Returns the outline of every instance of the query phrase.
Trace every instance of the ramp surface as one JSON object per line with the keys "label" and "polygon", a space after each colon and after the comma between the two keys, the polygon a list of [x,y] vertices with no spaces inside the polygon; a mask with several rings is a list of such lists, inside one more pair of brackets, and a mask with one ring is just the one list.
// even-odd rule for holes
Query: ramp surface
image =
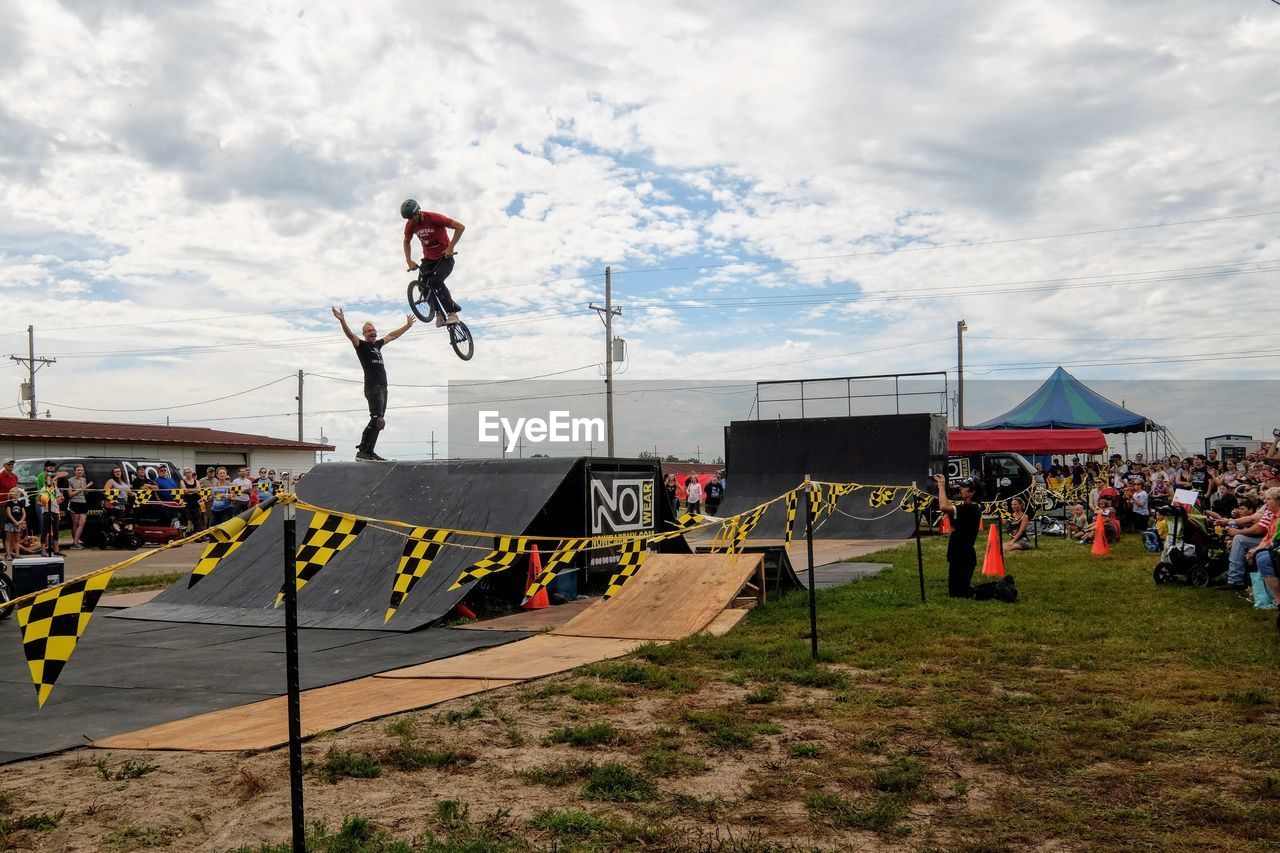
{"label": "ramp surface", "polygon": [[551,633],[558,635],[631,639],[674,640],[699,632],[731,604],[748,581],[759,582],[764,558],[759,554],[650,554],[641,568],[612,599],[601,601]]}
{"label": "ramp surface", "polygon": [[[858,417],[734,421],[727,430],[727,460],[726,495],[717,514],[725,516],[742,512],[797,487],[808,474],[813,480],[899,486],[927,481],[931,455],[946,454],[946,429],[939,415],[887,415]],[[823,521],[814,536],[842,539],[903,539],[912,533],[912,514],[869,505],[870,490],[860,490],[839,499],[839,511]],[[782,537],[785,527],[785,511],[780,503],[769,508],[755,531],[755,536]]]}
{"label": "ramp surface", "polygon": [[[379,717],[416,709],[514,683],[479,679],[389,679],[371,677],[304,692],[301,698],[302,734],[307,736]],[[215,751],[240,751],[272,748],[288,742],[286,697],[279,697],[231,709],[210,713],[94,741],[94,747],[118,749],[169,749]]]}
{"label": "ramp surface", "polygon": [[[533,459],[525,460],[471,460],[448,462],[336,463],[315,466],[299,484],[299,498],[315,505],[370,517],[438,527],[518,534],[528,532],[579,461],[572,459]],[[405,537],[370,526],[298,593],[300,627],[408,631],[423,627],[445,616],[469,592],[471,585],[449,592],[460,571],[485,554],[474,548],[445,547],[388,624],[383,623]],[[283,581],[283,512],[275,511],[256,533],[194,588],[188,590],[185,576],[149,602],[112,615],[116,618],[276,627],[283,626],[284,612],[272,606]],[[300,544],[313,514],[298,511],[297,536]],[[470,537],[463,542],[476,546],[480,541]]]}
{"label": "ramp surface", "polygon": [[648,640],[620,639],[543,634],[495,648],[487,649],[453,659],[436,661],[383,673],[378,677],[391,678],[459,678],[526,679],[540,677],[574,668],[581,665],[628,654]]}
{"label": "ramp surface", "polygon": [[[104,619],[99,613],[92,621],[45,707],[39,710],[17,630],[0,631],[0,763],[85,745],[85,741],[278,696],[286,690],[284,640],[282,629]],[[311,629],[300,631],[302,687],[315,688],[528,637],[528,633],[434,629],[411,633]]]}

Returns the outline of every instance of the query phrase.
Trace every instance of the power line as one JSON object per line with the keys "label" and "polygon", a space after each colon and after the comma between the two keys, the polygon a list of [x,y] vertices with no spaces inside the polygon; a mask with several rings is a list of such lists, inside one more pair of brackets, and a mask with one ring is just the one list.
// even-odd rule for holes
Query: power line
{"label": "power line", "polygon": [[47,405],[79,411],[119,413],[166,411],[186,408],[218,402],[248,394],[279,383],[288,379],[293,379],[296,375],[288,375],[272,381],[238,392],[206,400],[163,407],[145,408],[132,407],[125,409],[99,408],[83,407],[45,401]]}
{"label": "power line", "polygon": [[1265,211],[1251,213],[1149,224],[1106,228],[1064,233],[980,241],[930,245],[827,255],[756,261],[737,261],[711,264],[616,271],[614,275],[637,275],[661,272],[692,271],[749,265],[766,266],[791,263],[899,254],[943,249],[968,248],[1057,239],[1061,239],[1190,225],[1280,215],[1280,211]]}

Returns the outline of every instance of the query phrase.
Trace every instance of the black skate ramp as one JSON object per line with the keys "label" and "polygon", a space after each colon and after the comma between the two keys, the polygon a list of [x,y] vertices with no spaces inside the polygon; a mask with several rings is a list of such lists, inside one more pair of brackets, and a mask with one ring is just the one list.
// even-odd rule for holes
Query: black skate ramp
{"label": "black skate ramp", "polygon": [[[561,520],[570,532],[583,523],[580,518],[558,520],[543,517],[553,497],[580,460],[541,458],[525,460],[475,460],[440,462],[332,463],[315,466],[298,485],[298,498],[315,505],[365,516],[434,527],[518,534],[547,532],[559,536]],[[449,592],[460,571],[483,557],[490,542],[474,538],[459,539],[473,548],[445,547],[388,623],[384,620],[405,538],[372,524],[298,593],[300,627],[403,631],[416,630],[442,618],[465,597],[472,585]],[[284,610],[273,605],[283,582],[283,512],[277,507],[258,532],[191,590],[185,576],[150,602],[115,614],[117,618],[272,627],[283,626]],[[297,511],[297,539],[300,546],[313,513]]]}
{"label": "black skate ramp", "polygon": [[[733,421],[726,431],[726,495],[717,515],[726,516],[747,510],[800,485],[806,475],[818,481],[907,486],[914,482],[928,490],[930,465],[946,457],[945,419],[937,415],[910,414],[854,417]],[[912,534],[913,515],[887,507],[871,507],[869,501],[871,490],[862,489],[839,499],[838,510],[822,522],[814,535],[832,539],[901,539]],[[786,510],[779,503],[769,509],[752,535],[763,538],[784,536]],[[794,537],[803,538],[803,521],[799,515]],[[894,507],[903,498],[900,492],[893,502]]]}
{"label": "black skate ramp", "polygon": [[[592,503],[600,489],[644,488],[645,498],[622,503],[626,508],[647,506],[646,529],[670,529],[671,512],[662,489],[658,464],[652,461],[569,458],[510,459],[321,464],[308,472],[297,488],[300,500],[328,509],[429,527],[519,535],[574,537],[641,529],[622,524],[630,519],[602,518],[608,508]],[[407,533],[370,523],[354,543],[338,554],[298,593],[299,623],[302,628],[414,631],[443,618],[479,584],[518,603],[526,581],[526,560],[520,558],[510,570],[449,591],[461,571],[486,556],[494,540],[467,536],[455,540],[470,547],[444,547],[388,623],[383,624]],[[266,627],[283,627],[284,610],[273,606],[284,577],[283,512],[278,507],[256,533],[192,589],[184,576],[150,602],[115,614],[116,618]],[[297,511],[297,539],[300,546],[313,513]],[[682,540],[667,543],[668,549],[687,549]],[[589,517],[606,526],[589,530]]]}

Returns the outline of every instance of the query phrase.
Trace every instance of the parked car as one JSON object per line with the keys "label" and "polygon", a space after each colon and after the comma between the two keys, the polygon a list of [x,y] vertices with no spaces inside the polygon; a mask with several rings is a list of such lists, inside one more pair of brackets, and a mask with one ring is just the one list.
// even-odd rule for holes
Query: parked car
{"label": "parked car", "polygon": [[1015,496],[1032,497],[1030,502],[1047,510],[1054,508],[1045,504],[1045,500],[1051,500],[1044,488],[1043,479],[1021,454],[1010,452],[990,452],[948,456],[947,478],[951,483],[968,478],[974,478],[983,484],[983,501],[1006,500]]}
{"label": "parked car", "polygon": [[[138,468],[144,468],[153,477],[161,467],[167,467],[171,477],[177,481],[181,480],[181,468],[166,460],[90,456],[78,457],[52,457],[17,459],[13,469],[19,480],[19,485],[30,497],[36,493],[36,478],[44,469],[45,461],[55,462],[58,471],[65,471],[69,477],[73,475],[76,465],[84,465],[86,478],[92,485],[87,495],[87,519],[83,539],[86,545],[101,545],[103,541],[101,519],[102,489],[116,466],[123,470],[126,479],[131,479]],[[167,541],[180,535],[181,522],[171,522],[169,526],[173,528],[173,534],[168,536],[151,535],[142,537],[144,541],[154,542]]]}

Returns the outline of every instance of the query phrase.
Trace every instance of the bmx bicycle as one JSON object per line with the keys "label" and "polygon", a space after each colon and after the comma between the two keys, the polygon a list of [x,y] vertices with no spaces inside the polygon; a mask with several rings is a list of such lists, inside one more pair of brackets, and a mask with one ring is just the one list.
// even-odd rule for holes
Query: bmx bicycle
{"label": "bmx bicycle", "polygon": [[[438,314],[442,317],[447,316],[437,288],[426,281],[426,270],[420,266],[418,278],[408,283],[407,296],[410,308],[414,315],[424,323],[431,323]],[[450,344],[459,358],[464,361],[470,360],[474,353],[474,341],[466,324],[460,320],[445,326],[449,334]]]}

